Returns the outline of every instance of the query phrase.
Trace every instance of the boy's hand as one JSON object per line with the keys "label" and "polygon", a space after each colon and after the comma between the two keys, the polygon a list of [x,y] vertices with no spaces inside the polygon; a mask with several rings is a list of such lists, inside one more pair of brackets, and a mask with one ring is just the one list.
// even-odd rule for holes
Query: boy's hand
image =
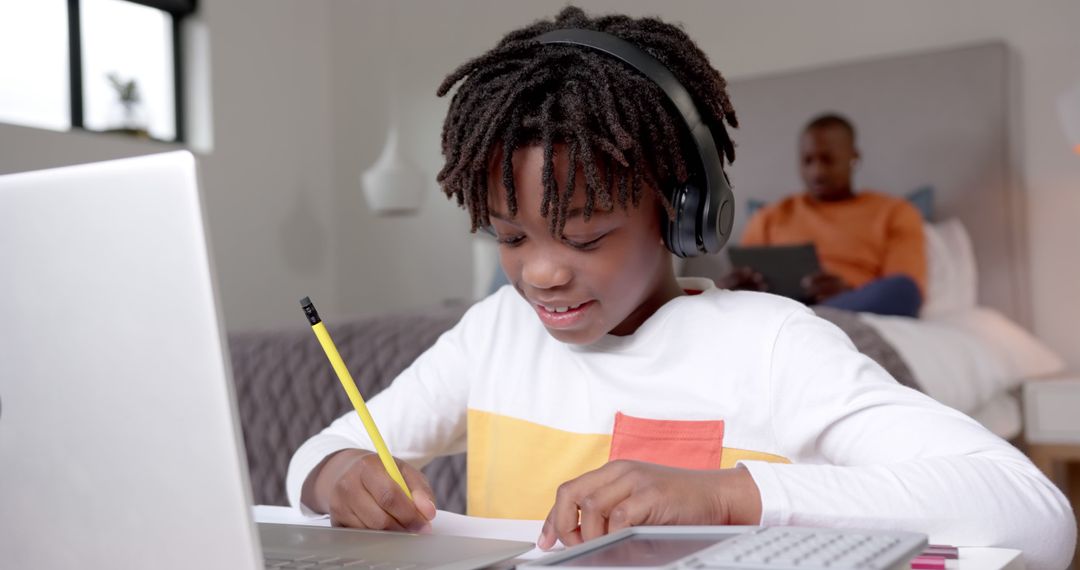
{"label": "boy's hand", "polygon": [[558,489],[555,503],[545,521],[537,545],[547,551],[559,540],[568,547],[630,526],[651,525],[758,525],[761,517],[761,504],[759,492],[748,470],[742,467],[717,470],[694,470],[674,468],[643,462],[618,460],[563,484]]}
{"label": "boy's hand", "polygon": [[331,514],[331,525],[381,530],[421,530],[435,515],[434,495],[423,474],[401,460],[395,460],[413,496],[411,501],[398,484],[390,477],[377,454],[369,451],[353,449],[338,452],[328,458],[308,479],[313,481],[312,489],[305,488],[303,502],[318,511]]}

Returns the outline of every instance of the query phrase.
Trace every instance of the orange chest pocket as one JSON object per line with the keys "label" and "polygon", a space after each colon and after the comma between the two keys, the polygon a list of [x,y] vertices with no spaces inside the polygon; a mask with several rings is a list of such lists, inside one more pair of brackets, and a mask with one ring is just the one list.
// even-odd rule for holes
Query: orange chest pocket
{"label": "orange chest pocket", "polygon": [[609,461],[623,459],[641,461],[688,469],[720,469],[723,445],[724,427],[723,420],[707,421],[657,420],[633,417],[617,411],[613,430],[609,456]]}

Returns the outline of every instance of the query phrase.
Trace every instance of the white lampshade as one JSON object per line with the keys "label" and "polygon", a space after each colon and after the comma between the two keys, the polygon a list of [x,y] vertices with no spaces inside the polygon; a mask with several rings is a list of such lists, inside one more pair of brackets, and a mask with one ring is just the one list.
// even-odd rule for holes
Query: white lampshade
{"label": "white lampshade", "polygon": [[429,185],[426,175],[400,152],[398,132],[396,126],[391,126],[382,152],[376,162],[361,175],[362,189],[368,205],[378,215],[400,215],[414,213],[418,210],[423,200],[425,192]]}
{"label": "white lampshade", "polygon": [[1080,80],[1068,90],[1061,95],[1058,100],[1058,109],[1064,132],[1069,140],[1072,149],[1076,154],[1080,155]]}

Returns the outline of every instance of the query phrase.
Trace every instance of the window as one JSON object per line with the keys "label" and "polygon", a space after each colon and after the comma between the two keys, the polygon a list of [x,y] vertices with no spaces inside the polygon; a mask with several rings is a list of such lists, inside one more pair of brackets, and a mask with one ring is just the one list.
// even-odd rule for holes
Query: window
{"label": "window", "polygon": [[182,53],[179,31],[181,20],[195,10],[195,0],[0,0],[0,121],[61,130],[73,128],[104,132],[118,132],[167,141],[184,141]]}
{"label": "window", "polygon": [[68,54],[67,0],[0,0],[0,121],[14,124],[58,130],[66,130],[71,127],[69,89]]}

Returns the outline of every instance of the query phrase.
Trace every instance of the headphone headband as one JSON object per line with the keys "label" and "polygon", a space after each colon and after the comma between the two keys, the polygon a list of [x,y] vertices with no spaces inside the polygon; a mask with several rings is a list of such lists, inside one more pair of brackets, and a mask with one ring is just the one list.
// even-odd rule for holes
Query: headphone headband
{"label": "headphone headband", "polygon": [[[694,203],[694,196],[674,196],[673,205],[676,209],[677,222],[684,216],[692,216],[696,219],[710,222],[715,229],[700,227],[691,236],[672,235],[668,245],[675,254],[684,257],[719,251],[729,236],[733,219],[733,197],[712,130],[703,117],[689,92],[666,66],[653,56],[632,43],[605,32],[581,29],[559,29],[542,34],[534,39],[543,44],[566,44],[590,48],[621,60],[655,83],[665,95],[675,113],[681,121],[695,148],[701,185],[698,202]],[[675,234],[683,233],[676,228]],[[684,208],[692,210],[684,213]]]}

